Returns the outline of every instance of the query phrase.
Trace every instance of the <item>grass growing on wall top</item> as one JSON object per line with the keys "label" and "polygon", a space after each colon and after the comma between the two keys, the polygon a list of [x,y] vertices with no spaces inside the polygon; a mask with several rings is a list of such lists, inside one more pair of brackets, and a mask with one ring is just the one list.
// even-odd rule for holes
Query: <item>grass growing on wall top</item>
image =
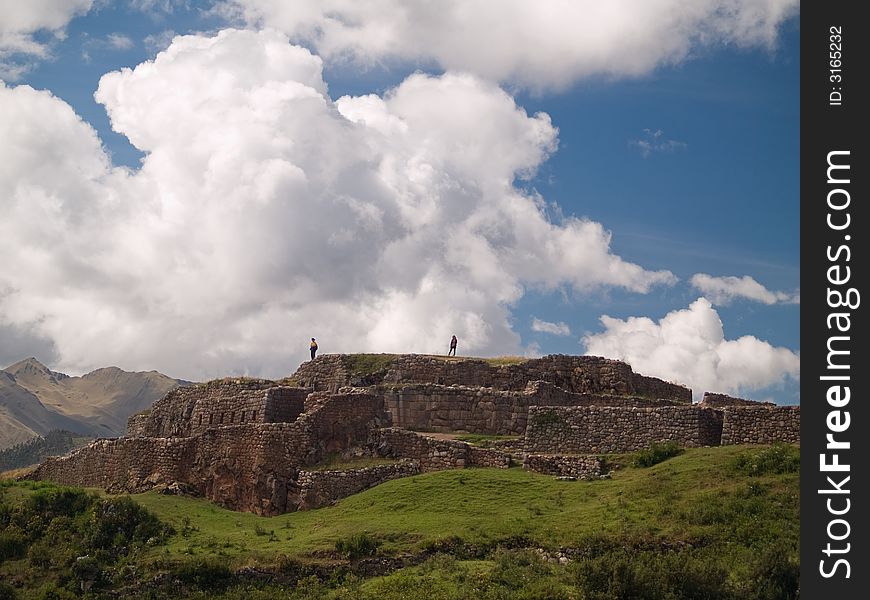
{"label": "grass growing on wall top", "polygon": [[398,355],[392,354],[367,354],[350,354],[342,356],[342,361],[346,368],[356,375],[371,375],[387,369],[396,359]]}
{"label": "grass growing on wall top", "polygon": [[514,365],[523,363],[528,361],[528,358],[520,356],[501,356],[499,357],[485,358],[483,359],[488,365],[496,367]]}

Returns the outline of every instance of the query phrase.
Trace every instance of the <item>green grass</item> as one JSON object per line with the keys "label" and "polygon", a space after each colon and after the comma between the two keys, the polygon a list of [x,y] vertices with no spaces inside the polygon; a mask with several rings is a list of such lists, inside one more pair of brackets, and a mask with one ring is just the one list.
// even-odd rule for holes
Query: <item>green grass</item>
{"label": "green grass", "polygon": [[662,443],[654,443],[648,448],[636,452],[633,458],[632,466],[640,468],[650,467],[682,453],[683,449],[674,441],[667,441]]}
{"label": "green grass", "polygon": [[378,457],[343,458],[337,453],[332,453],[322,461],[316,465],[308,468],[308,470],[315,471],[360,469],[368,467],[397,464],[398,460]]}
{"label": "green grass", "polygon": [[[643,469],[627,468],[616,471],[612,480],[584,482],[564,482],[518,469],[473,469],[438,472],[394,480],[343,500],[335,506],[269,518],[225,510],[206,501],[187,497],[167,497],[152,492],[134,496],[135,500],[180,531],[186,517],[197,527],[189,536],[170,538],[167,548],[170,554],[216,554],[234,559],[256,556],[264,559],[277,553],[302,556],[333,549],[337,540],[364,533],[382,540],[381,551],[388,554],[415,550],[455,535],[472,544],[490,544],[501,539],[525,535],[544,547],[573,546],[592,536],[608,535],[649,539],[708,539],[741,524],[727,522],[743,503],[758,511],[757,501],[765,503],[767,512],[749,515],[757,534],[798,540],[798,475],[794,473],[751,477],[722,475],[728,462],[746,450],[740,447],[691,449],[665,462]],[[256,526],[276,533],[277,542],[256,533]]]}
{"label": "green grass", "polygon": [[346,368],[350,370],[352,374],[362,376],[375,374],[388,369],[393,362],[397,359],[397,355],[393,354],[363,354],[348,354],[342,356],[342,361]]}
{"label": "green grass", "polygon": [[[326,508],[268,518],[225,510],[201,499],[145,493],[131,497],[176,531],[164,543],[140,549],[136,572],[149,573],[170,569],[205,598],[466,598],[760,598],[788,598],[798,563],[799,517],[799,476],[796,471],[747,474],[728,466],[764,451],[761,447],[695,448],[647,468],[618,468],[611,480],[567,482],[517,469],[472,469],[445,471],[392,480]],[[252,587],[226,575],[246,566],[280,572],[285,564],[316,565],[352,557],[393,556],[440,551],[421,565],[362,580],[339,569],[330,581],[305,580],[299,587]],[[0,504],[16,506],[52,484],[4,482],[0,487]],[[522,547],[577,548],[568,566],[543,562]],[[0,579],[23,567],[17,561],[0,564]],[[205,582],[220,580],[220,590],[205,590]]]}
{"label": "green grass", "polygon": [[485,358],[484,361],[491,366],[497,367],[521,364],[528,361],[528,358],[520,356],[501,356],[499,357]]}

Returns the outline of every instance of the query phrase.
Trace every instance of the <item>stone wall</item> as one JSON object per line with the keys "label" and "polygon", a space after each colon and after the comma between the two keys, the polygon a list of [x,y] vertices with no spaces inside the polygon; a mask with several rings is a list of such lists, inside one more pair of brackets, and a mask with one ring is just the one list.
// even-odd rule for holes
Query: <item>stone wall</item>
{"label": "stone wall", "polygon": [[297,510],[304,510],[318,508],[330,505],[337,501],[380,484],[389,480],[418,474],[420,470],[417,464],[409,461],[391,465],[382,465],[350,470],[306,471],[300,471],[298,479],[298,495],[295,501]]}
{"label": "stone wall", "polygon": [[453,360],[421,355],[401,355],[391,366],[384,379],[384,384],[423,383],[491,387],[495,389],[521,391],[532,381],[545,381],[568,392],[614,396],[638,396],[646,398],[673,400],[682,403],[691,403],[691,389],[634,373],[629,365],[623,362],[591,356],[552,355],[515,364],[494,366],[481,359],[461,359]]}
{"label": "stone wall", "polygon": [[278,387],[273,381],[242,379],[238,380],[219,380],[171,391],[153,405],[150,411],[132,416],[128,422],[128,436],[137,435],[144,437],[191,437],[214,427],[250,423],[293,422],[303,411],[305,397],[312,391],[305,388]]}
{"label": "stone wall", "polygon": [[735,406],[724,409],[724,416],[721,445],[746,444],[768,444],[776,442],[800,444],[800,406]]}
{"label": "stone wall", "polygon": [[32,479],[48,479],[69,485],[94,486],[116,491],[142,491],[160,484],[182,483],[191,486],[201,495],[227,508],[267,515],[279,514],[292,508],[298,469],[318,463],[329,452],[342,450],[367,443],[370,431],[388,421],[381,397],[363,393],[349,393],[327,397],[293,423],[251,423],[213,428],[191,437],[179,438],[132,437],[115,440],[100,440],[65,457],[49,458],[30,475]]}
{"label": "stone wall", "polygon": [[456,431],[495,435],[522,435],[525,431],[529,406],[650,406],[673,405],[674,401],[568,392],[549,383],[539,381],[530,383],[523,391],[510,391],[454,385],[412,384],[384,387],[383,391],[386,409],[391,415],[394,426],[412,429],[449,432]]}
{"label": "stone wall", "polygon": [[686,447],[719,445],[722,429],[722,414],[716,410],[694,406],[680,406],[645,408],[605,407],[590,406],[586,407],[530,407],[525,448],[527,453],[563,454],[607,453],[636,451],[648,447],[653,443],[672,440]]}
{"label": "stone wall", "polygon": [[316,391],[336,392],[342,387],[352,385],[352,373],[344,366],[343,355],[337,354],[326,354],[319,356],[314,360],[302,363],[292,377],[300,386],[309,387]]}
{"label": "stone wall", "polygon": [[300,385],[311,387],[317,390],[336,391],[344,386],[420,384],[455,385],[474,387],[489,387],[498,390],[522,391],[532,381],[546,381],[569,392],[615,396],[636,396],[653,399],[665,399],[684,404],[692,403],[691,389],[634,373],[628,364],[618,361],[590,356],[553,355],[506,365],[493,365],[481,359],[461,358],[412,354],[394,356],[384,355],[384,371],[367,375],[354,375],[344,355],[325,355],[302,364],[292,378]]}
{"label": "stone wall", "polygon": [[579,479],[599,479],[602,475],[602,463],[600,459],[594,456],[584,455],[573,456],[569,455],[556,455],[528,454],[523,463],[523,468],[538,473],[564,477],[573,477]]}
{"label": "stone wall", "polygon": [[702,400],[700,404],[703,406],[713,408],[722,408],[732,406],[776,406],[771,402],[762,402],[744,399],[722,394],[709,392],[705,392]]}
{"label": "stone wall", "polygon": [[467,443],[454,440],[437,439],[413,432],[396,428],[384,428],[375,433],[372,443],[379,455],[400,459],[411,459],[417,463],[422,472],[475,466],[505,468],[510,466],[510,454],[492,449],[476,448]]}
{"label": "stone wall", "polygon": [[150,421],[150,414],[146,412],[131,415],[128,419],[125,435],[128,437],[144,437],[145,431]]}

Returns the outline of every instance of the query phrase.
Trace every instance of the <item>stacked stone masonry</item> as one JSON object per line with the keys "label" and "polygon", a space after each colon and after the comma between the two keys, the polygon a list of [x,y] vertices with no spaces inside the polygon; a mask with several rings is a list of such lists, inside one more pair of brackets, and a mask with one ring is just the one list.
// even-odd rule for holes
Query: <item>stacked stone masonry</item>
{"label": "stacked stone masonry", "polygon": [[330,505],[341,499],[365,490],[390,480],[418,474],[420,469],[417,463],[408,461],[392,465],[382,465],[350,470],[300,471],[297,481],[299,488],[295,509],[300,510],[314,509]]}
{"label": "stacked stone masonry", "polygon": [[396,428],[386,428],[375,432],[373,443],[377,453],[385,457],[410,459],[415,461],[423,472],[468,467],[484,467],[507,468],[512,464],[510,454],[498,450],[475,447],[467,443],[454,440],[438,439],[414,432]]}
{"label": "stacked stone masonry", "polygon": [[64,457],[48,459],[30,475],[35,479],[49,479],[71,485],[97,486],[116,491],[141,491],[159,484],[181,483],[190,485],[201,495],[229,508],[269,515],[282,513],[292,508],[297,491],[295,481],[300,468],[316,464],[328,454],[365,443],[371,431],[388,422],[381,397],[363,393],[333,395],[323,400],[292,423],[254,423],[213,428],[191,437],[153,437],[101,440]]}
{"label": "stacked stone masonry", "polygon": [[734,406],[725,409],[721,441],[721,445],[748,444],[770,444],[776,442],[800,444],[800,406],[761,406]]}
{"label": "stacked stone masonry", "polygon": [[644,408],[610,407],[589,406],[585,407],[530,407],[525,449],[527,453],[571,454],[627,452],[643,449],[654,443],[673,440],[685,447],[719,445],[722,429],[722,415],[719,411],[693,406],[683,406]]}
{"label": "stacked stone masonry", "polygon": [[[227,507],[267,515],[328,504],[385,480],[419,472],[468,467],[509,467],[512,454],[530,470],[579,478],[599,476],[597,458],[583,455],[638,450],[658,441],[673,440],[683,446],[784,442],[799,443],[800,407],[779,407],[708,392],[702,405],[691,405],[690,389],[636,374],[625,363],[594,357],[554,356],[497,366],[483,360],[413,355],[327,355],[303,364],[293,377],[280,383],[256,379],[226,379],[172,390],[148,411],[130,417],[125,438],[100,440],[65,457],[49,458],[30,477],[131,493],[163,486],[189,490]],[[311,470],[327,456],[346,451],[395,458],[399,464],[340,472]],[[494,440],[485,448],[408,429],[518,436],[509,440]]]}
{"label": "stacked stone masonry", "polygon": [[243,379],[239,380],[220,380],[174,390],[156,402],[148,413],[134,415],[128,420],[127,435],[149,437],[187,437],[198,434],[215,427],[249,423],[264,423],[293,422],[303,411],[305,398],[312,390],[304,388],[276,387],[274,383],[266,380]]}
{"label": "stacked stone masonry", "polygon": [[509,391],[487,388],[453,385],[449,386],[433,384],[410,384],[385,388],[383,392],[386,410],[390,413],[394,426],[412,429],[448,432],[455,431],[495,435],[519,435],[525,432],[529,406],[639,406],[643,407],[675,405],[675,401],[574,393],[563,390],[549,383],[539,381],[530,383],[523,391]]}
{"label": "stacked stone masonry", "polygon": [[623,362],[591,356],[550,355],[539,359],[531,359],[519,363],[494,366],[483,360],[475,359],[452,360],[422,355],[404,355],[397,358],[385,375],[383,384],[426,383],[488,387],[503,390],[521,391],[532,381],[545,381],[566,391],[581,394],[596,394],[614,396],[637,396],[654,399],[667,399],[687,404],[691,402],[691,389],[634,373],[629,365]]}
{"label": "stacked stone masonry", "polygon": [[420,384],[454,385],[492,388],[498,390],[523,391],[530,382],[545,381],[565,391],[575,393],[671,400],[677,403],[688,404],[692,402],[691,389],[634,373],[629,365],[623,362],[592,356],[551,355],[538,359],[530,359],[513,364],[493,365],[482,359],[452,358],[412,354],[408,355],[382,355],[386,366],[382,371],[364,376],[354,375],[346,362],[350,359],[343,355],[326,355],[302,364],[293,377],[299,385],[311,387],[319,391],[336,391],[344,386]]}
{"label": "stacked stone masonry", "polygon": [[723,408],[733,406],[775,406],[775,404],[768,402],[762,402],[733,397],[728,395],[709,392],[706,391],[700,404],[703,406],[713,408]]}
{"label": "stacked stone masonry", "polygon": [[574,456],[568,455],[556,455],[528,454],[523,463],[524,469],[543,474],[587,480],[600,478],[602,474],[602,461],[595,456],[583,455]]}

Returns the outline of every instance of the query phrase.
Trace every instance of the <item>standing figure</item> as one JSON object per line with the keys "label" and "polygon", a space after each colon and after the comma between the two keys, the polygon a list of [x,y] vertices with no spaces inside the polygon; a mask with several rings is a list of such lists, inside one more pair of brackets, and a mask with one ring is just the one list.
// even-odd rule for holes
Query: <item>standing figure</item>
{"label": "standing figure", "polygon": [[458,341],[456,336],[454,335],[453,335],[450,341],[450,349],[448,353],[448,357],[452,354],[454,357],[456,354],[457,345]]}
{"label": "standing figure", "polygon": [[310,350],[311,360],[314,360],[318,347],[316,340],[312,336],[310,344]]}

